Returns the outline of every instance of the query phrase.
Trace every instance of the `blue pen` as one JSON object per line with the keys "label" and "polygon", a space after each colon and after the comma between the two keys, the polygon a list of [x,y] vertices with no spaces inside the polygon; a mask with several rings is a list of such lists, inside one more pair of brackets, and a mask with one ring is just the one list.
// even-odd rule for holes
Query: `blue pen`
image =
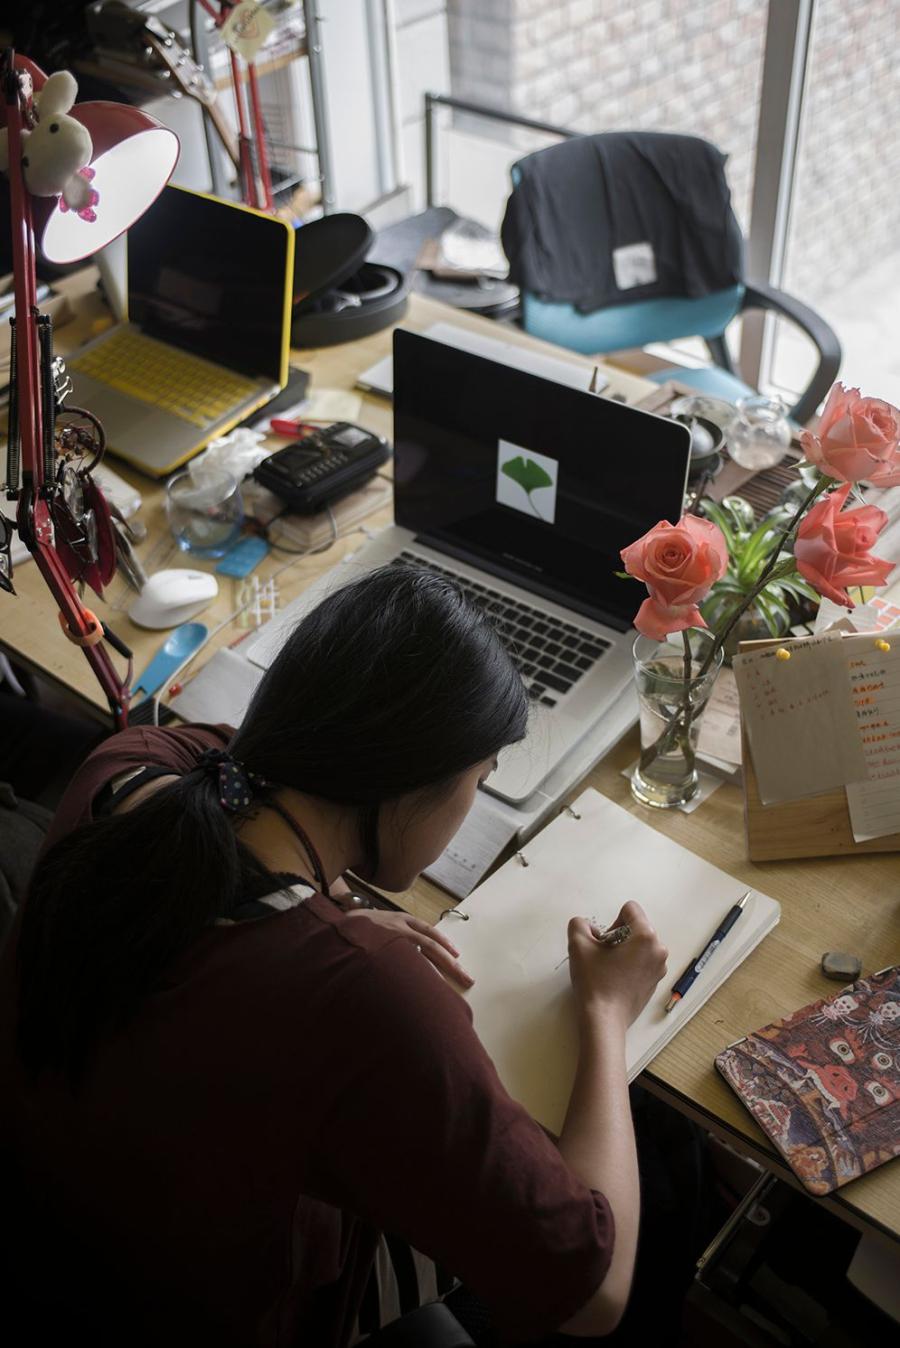
{"label": "blue pen", "polygon": [[729,911],[703,951],[688,967],[675,984],[665,1009],[667,1013],[674,1009],[690,988],[714,952],[742,914],[744,907],[752,891],[748,889],[742,897]]}

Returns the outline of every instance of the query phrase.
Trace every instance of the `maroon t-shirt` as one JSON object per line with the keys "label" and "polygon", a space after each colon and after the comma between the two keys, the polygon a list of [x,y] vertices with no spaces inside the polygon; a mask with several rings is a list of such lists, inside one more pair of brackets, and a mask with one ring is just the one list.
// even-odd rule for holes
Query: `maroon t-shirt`
{"label": "maroon t-shirt", "polygon": [[[289,911],[208,930],[173,963],[162,986],[126,1031],[104,1038],[80,1094],[45,1078],[29,1089],[18,1072],[10,1040],[14,1017],[13,949],[7,947],[0,965],[0,1094],[5,1101],[2,1127],[40,1198],[100,1263],[104,1283],[128,1285],[168,1344],[214,1342],[218,1345],[343,1345],[351,1333],[381,1230],[395,1233],[464,1281],[511,1339],[530,1341],[551,1332],[586,1303],[608,1270],[615,1232],[608,1203],[573,1175],[548,1137],[506,1092],[473,1029],[470,1008],[408,941],[317,894]],[[227,742],[227,727],[128,730],[101,746],[76,775],[53,826],[56,838],[90,817],[92,801],[105,783],[131,767],[165,764],[184,772],[202,749]]]}

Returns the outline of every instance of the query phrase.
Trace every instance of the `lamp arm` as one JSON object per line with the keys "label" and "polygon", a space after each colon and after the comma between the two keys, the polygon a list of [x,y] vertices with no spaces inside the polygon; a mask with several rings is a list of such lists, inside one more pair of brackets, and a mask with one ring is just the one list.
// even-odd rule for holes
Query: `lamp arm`
{"label": "lamp arm", "polygon": [[82,648],[108,700],[117,730],[126,726],[130,689],[120,678],[106,649],[98,643],[104,634],[96,619],[84,606],[55,549],[53,527],[47,495],[54,485],[45,472],[45,434],[52,438],[53,426],[44,424],[44,413],[52,416],[53,400],[49,362],[49,343],[45,338],[42,364],[39,330],[42,319],[36,300],[35,248],[31,197],[25,185],[22,166],[22,109],[20,76],[15,67],[13,50],[4,53],[2,81],[8,128],[10,203],[16,319],[16,401],[21,449],[21,483],[8,483],[10,499],[17,499],[17,524],[19,535],[31,553],[58,606],[67,635]]}
{"label": "lamp arm", "polygon": [[[15,67],[12,49],[4,55],[3,92],[7,118],[11,225],[16,323],[17,410],[22,457],[23,480],[30,478],[38,494],[43,486],[43,438],[38,339],[34,235],[30,195],[25,187],[22,166],[22,118],[20,77]],[[9,483],[11,489],[18,488],[18,483]]]}

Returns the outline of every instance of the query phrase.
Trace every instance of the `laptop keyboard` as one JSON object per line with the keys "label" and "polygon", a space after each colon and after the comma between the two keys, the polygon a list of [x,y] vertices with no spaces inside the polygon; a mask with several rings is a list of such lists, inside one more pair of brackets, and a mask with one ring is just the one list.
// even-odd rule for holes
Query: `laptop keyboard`
{"label": "laptop keyboard", "polygon": [[103,342],[66,362],[70,368],[137,399],[174,414],[203,429],[225,416],[252,395],[258,386],[254,382],[197,357],[123,327],[116,330]]}
{"label": "laptop keyboard", "polygon": [[416,566],[447,577],[459,587],[471,603],[485,612],[496,629],[522,677],[530,697],[547,706],[554,706],[603,656],[610,647],[610,643],[575,624],[559,621],[543,611],[504,595],[485,584],[472,581],[454,571],[428,561],[405,550],[395,559],[397,564]]}

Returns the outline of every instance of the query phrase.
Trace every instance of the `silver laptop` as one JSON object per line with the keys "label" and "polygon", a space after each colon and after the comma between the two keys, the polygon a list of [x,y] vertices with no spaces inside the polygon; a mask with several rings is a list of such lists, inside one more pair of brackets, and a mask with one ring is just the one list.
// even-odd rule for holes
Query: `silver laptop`
{"label": "silver laptop", "polygon": [[[608,384],[608,379],[596,369],[570,359],[554,357],[543,350],[488,336],[480,331],[445,322],[437,322],[425,329],[423,335],[445,344],[577,389],[601,392]],[[390,354],[374,364],[357,377],[356,384],[367,391],[391,398],[393,391],[393,358]]]}
{"label": "silver laptop", "polygon": [[66,361],[74,383],[70,403],[87,408],[101,418],[110,451],[152,476],[166,475],[275,395],[287,380],[293,276],[294,230],[284,221],[239,205],[177,187],[167,187],[151,208],[128,232],[128,321],[117,324]]}
{"label": "silver laptop", "polygon": [[682,512],[691,437],[682,425],[441,344],[401,329],[394,333],[395,525],[381,532],[347,562],[331,570],[255,640],[246,656],[266,668],[299,616],[331,590],[364,571],[387,563],[424,567],[452,576],[476,605],[488,613],[519,668],[534,706],[524,742],[505,750],[486,788],[511,803],[527,801],[568,753],[598,723],[631,679],[631,620],[644,594],[637,582],[619,579],[620,550],[662,519],[677,520]]}

